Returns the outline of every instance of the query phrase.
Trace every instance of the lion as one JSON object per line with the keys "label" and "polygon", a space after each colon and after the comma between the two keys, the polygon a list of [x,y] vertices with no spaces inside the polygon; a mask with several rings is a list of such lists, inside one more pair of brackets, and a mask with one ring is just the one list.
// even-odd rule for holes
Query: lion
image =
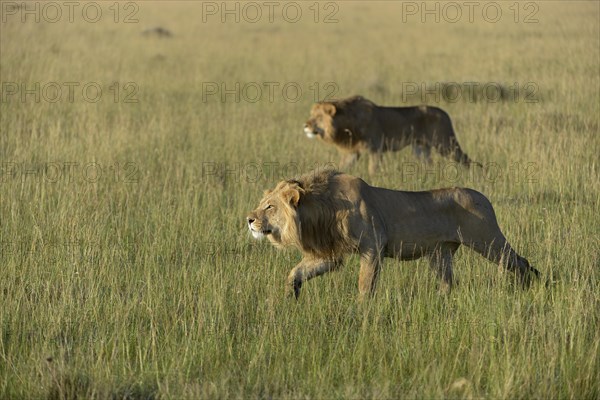
{"label": "lion", "polygon": [[499,228],[492,204],[483,194],[469,188],[449,188],[418,192],[400,191],[371,186],[359,178],[336,171],[327,169],[309,173],[297,178],[279,182],[273,190],[266,191],[258,207],[247,216],[247,225],[255,239],[267,238],[276,247],[294,246],[303,253],[303,259],[290,271],[285,292],[298,298],[303,282],[341,267],[345,255],[355,253],[360,254],[359,293],[361,298],[374,293],[383,257],[389,257],[404,260],[414,260],[423,257],[428,258],[431,266],[441,280],[440,291],[448,292],[453,284],[452,262],[454,253],[463,244],[486,258],[516,273],[524,286],[530,283],[532,273],[539,277],[539,271],[529,265],[529,261],[515,252]]}
{"label": "lion", "polygon": [[340,169],[346,170],[356,162],[362,153],[369,153],[369,172],[372,176],[376,171],[383,152],[400,150],[412,144],[415,156],[430,163],[430,151],[433,147],[442,155],[466,166],[473,164],[481,167],[481,164],[473,161],[462,150],[457,140],[449,115],[440,108],[428,106],[398,107],[381,107],[361,96],[354,96],[342,100],[320,102],[313,105],[310,117],[304,126],[304,132],[310,138],[318,138],[337,147],[342,154]]}

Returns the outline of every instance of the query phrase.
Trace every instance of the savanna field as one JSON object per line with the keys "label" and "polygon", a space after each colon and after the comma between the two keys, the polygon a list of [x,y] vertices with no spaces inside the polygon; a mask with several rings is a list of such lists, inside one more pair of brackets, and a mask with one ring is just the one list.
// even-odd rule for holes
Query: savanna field
{"label": "savanna field", "polygon": [[[157,1],[76,3],[71,13],[65,3],[1,2],[0,71],[2,94],[0,113],[0,399],[59,398],[137,399],[180,398],[384,398],[596,399],[600,397],[600,137],[600,7],[598,2],[497,2],[483,14],[486,3],[478,3],[470,22],[468,5],[458,1],[461,17],[446,3],[426,3],[436,14],[424,15],[421,2],[299,2],[291,7],[277,1],[272,12],[260,1],[257,7],[235,2]],[[462,149],[487,168],[466,169],[434,154],[433,164],[421,164],[408,150],[386,155],[379,173],[369,177],[365,158],[348,171],[374,185],[403,190],[423,190],[451,186],[468,186],[486,194],[494,205],[501,228],[516,250],[542,272],[542,278],[525,291],[515,284],[512,276],[467,248],[459,249],[453,271],[460,284],[448,295],[438,294],[438,281],[426,261],[385,261],[375,296],[366,302],[357,301],[358,257],[348,258],[343,269],[305,283],[298,302],[284,297],[286,274],[302,257],[295,249],[280,251],[249,236],[245,218],[267,190],[284,178],[339,162],[336,149],[305,137],[302,128],[314,101],[361,94],[381,105],[436,105],[450,113]]]}

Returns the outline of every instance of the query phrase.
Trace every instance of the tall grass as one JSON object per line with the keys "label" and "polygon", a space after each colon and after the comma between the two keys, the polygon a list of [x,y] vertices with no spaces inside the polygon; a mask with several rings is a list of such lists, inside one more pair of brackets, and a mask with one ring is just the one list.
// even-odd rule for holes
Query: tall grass
{"label": "tall grass", "polygon": [[[301,22],[221,23],[217,18],[202,22],[202,2],[139,2],[138,24],[115,24],[110,17],[92,25],[77,17],[74,23],[21,22],[11,17],[0,26],[2,83],[97,82],[104,88],[101,101],[92,104],[81,98],[53,103],[7,95],[0,107],[2,181],[0,185],[0,398],[366,398],[596,398],[600,397],[599,116],[599,7],[597,3],[539,2],[538,24],[515,24],[509,17],[498,23],[421,23],[418,17],[402,23],[401,3],[339,2],[338,24],[315,24],[304,3]],[[449,296],[438,295],[436,278],[425,262],[386,261],[375,297],[362,305],[357,302],[358,259],[350,257],[342,270],[307,283],[298,302],[283,298],[286,273],[301,259],[296,250],[278,251],[247,236],[244,218],[266,189],[292,174],[338,159],[333,149],[305,139],[301,128],[314,99],[309,84],[335,82],[338,97],[359,93],[381,104],[419,104],[421,99],[403,99],[403,83],[473,82],[507,85],[536,83],[538,103],[525,102],[522,96],[505,102],[424,100],[449,111],[464,151],[490,168],[488,172],[456,170],[440,157],[430,166],[418,164],[409,151],[386,155],[380,174],[370,178],[363,159],[350,172],[380,186],[416,191],[452,185],[476,188],[492,199],[502,229],[514,247],[544,274],[542,280],[526,291],[514,286],[511,277],[470,250],[460,249],[454,266],[460,285]],[[266,97],[255,103],[201,95],[204,83],[294,82],[305,91],[298,102],[284,101],[280,91],[272,102]],[[158,24],[174,31],[172,39],[140,35],[142,29]],[[137,103],[124,103],[126,82],[137,84]],[[120,100],[113,102],[112,82],[119,82]],[[109,3],[100,3],[107,14]]]}

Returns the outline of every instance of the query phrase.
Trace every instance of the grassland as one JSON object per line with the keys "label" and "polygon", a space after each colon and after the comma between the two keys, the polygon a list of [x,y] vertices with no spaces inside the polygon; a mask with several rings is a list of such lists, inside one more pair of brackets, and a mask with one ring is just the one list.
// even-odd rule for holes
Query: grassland
{"label": "grassland", "polygon": [[[492,24],[476,13],[473,23],[421,22],[420,14],[403,20],[401,3],[338,2],[337,23],[324,24],[325,3],[316,24],[309,3],[302,3],[303,18],[291,24],[276,13],[274,22],[220,21],[220,15],[203,17],[202,2],[169,2],[137,2],[136,23],[121,23],[134,10],[121,3],[117,24],[110,3],[99,2],[104,18],[92,24],[75,12],[73,24],[64,17],[58,22],[25,20],[4,9],[0,35],[0,73],[3,86],[0,121],[0,330],[0,398],[546,398],[591,399],[600,397],[600,183],[599,178],[600,10],[597,2],[537,2],[536,23],[523,23],[524,7],[516,24],[509,3],[500,2],[505,17]],[[295,250],[279,251],[249,238],[244,219],[266,189],[283,178],[338,159],[334,150],[305,138],[301,129],[315,95],[315,81],[321,98],[333,87],[338,97],[359,93],[381,104],[436,104],[450,113],[464,151],[488,166],[487,172],[457,169],[437,157],[432,167],[417,163],[409,151],[386,156],[381,174],[368,178],[364,159],[350,171],[377,185],[416,191],[451,185],[472,187],[488,195],[496,209],[501,226],[516,249],[543,273],[543,280],[526,291],[515,288],[510,277],[471,251],[459,249],[454,268],[460,284],[448,297],[437,294],[435,277],[425,262],[386,261],[376,296],[364,305],[357,302],[358,260],[350,258],[342,271],[308,282],[298,303],[283,298],[283,284],[287,273],[301,257]],[[485,99],[453,101],[407,93],[412,84],[434,86],[443,82],[492,82],[507,89],[516,83],[520,94],[496,101]],[[296,83],[304,92],[295,102],[275,89],[272,101],[265,92],[255,103],[251,91],[237,103],[234,95],[209,95],[205,89],[239,84]],[[52,81],[63,87],[61,101],[51,102],[55,92],[24,95],[23,87],[34,90],[37,81],[41,90]],[[98,102],[90,102],[79,90],[91,82],[103,88]],[[141,36],[142,30],[155,25],[171,29],[173,37]],[[67,96],[67,82],[78,82],[72,102]]]}

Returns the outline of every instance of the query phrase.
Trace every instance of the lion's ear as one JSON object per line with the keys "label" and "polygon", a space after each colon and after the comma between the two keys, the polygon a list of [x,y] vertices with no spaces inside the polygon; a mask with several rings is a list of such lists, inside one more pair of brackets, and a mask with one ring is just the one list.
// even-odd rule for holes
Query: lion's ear
{"label": "lion's ear", "polygon": [[334,116],[335,115],[337,110],[335,105],[331,103],[323,103],[321,106],[322,109],[324,113]]}
{"label": "lion's ear", "polygon": [[301,189],[295,187],[291,187],[282,192],[281,196],[282,196],[283,200],[294,207],[297,207],[301,196]]}

